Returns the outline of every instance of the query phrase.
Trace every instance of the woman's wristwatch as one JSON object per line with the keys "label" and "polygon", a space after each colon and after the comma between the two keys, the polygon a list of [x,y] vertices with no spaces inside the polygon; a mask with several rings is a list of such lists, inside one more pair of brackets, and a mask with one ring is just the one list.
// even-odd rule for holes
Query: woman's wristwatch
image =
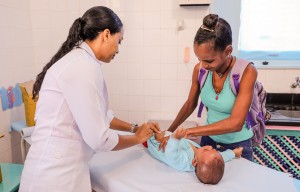
{"label": "woman's wristwatch", "polygon": [[138,124],[131,124],[130,131],[132,133],[134,133],[134,128],[138,126]]}

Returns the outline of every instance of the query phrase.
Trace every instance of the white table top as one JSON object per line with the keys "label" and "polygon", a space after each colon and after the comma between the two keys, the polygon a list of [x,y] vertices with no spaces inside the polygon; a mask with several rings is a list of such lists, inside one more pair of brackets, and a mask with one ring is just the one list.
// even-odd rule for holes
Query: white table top
{"label": "white table top", "polygon": [[[287,174],[262,166],[244,159],[236,159],[226,164],[224,176],[218,185],[204,185],[198,181],[194,173],[180,172],[173,169],[151,157],[146,148],[141,145],[138,145],[131,148],[119,151],[103,152],[95,154],[90,164],[91,177],[93,189],[99,192],[113,192],[118,191],[143,192],[154,191],[158,192],[171,191],[187,191],[191,192],[195,191],[226,192],[254,192],[252,191],[261,192],[269,191],[276,192],[280,192],[284,191],[293,192],[300,191],[300,181],[295,179],[290,178]],[[23,134],[28,136],[23,138],[31,145],[31,140],[30,135],[34,128],[23,129]]]}
{"label": "white table top", "polygon": [[180,172],[151,157],[146,148],[140,145],[128,149],[119,151],[97,153],[92,160],[90,164],[91,177],[93,189],[97,191],[116,192],[116,191],[145,192],[163,192],[167,191],[178,192],[187,191],[191,192],[196,191],[225,192],[263,192],[267,191],[278,192],[286,191],[293,192],[297,191],[292,179],[289,175],[257,164],[249,161],[242,158],[226,163],[224,176],[218,185],[205,185],[200,183],[193,172]]}

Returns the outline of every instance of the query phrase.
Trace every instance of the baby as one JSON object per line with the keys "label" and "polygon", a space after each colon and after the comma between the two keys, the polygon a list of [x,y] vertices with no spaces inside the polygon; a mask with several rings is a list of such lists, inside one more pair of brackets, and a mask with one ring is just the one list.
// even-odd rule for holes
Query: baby
{"label": "baby", "polygon": [[148,149],[151,155],[157,159],[163,162],[169,166],[181,171],[195,171],[196,175],[200,182],[207,184],[216,184],[222,179],[224,172],[224,162],[227,162],[231,160],[235,157],[240,157],[244,148],[240,147],[233,150],[227,150],[223,152],[219,152],[214,149],[210,146],[205,146],[201,147],[196,143],[188,139],[184,138],[186,130],[179,127],[173,134],[169,136],[168,143],[164,151],[159,150],[160,143],[164,137],[165,132],[156,133],[147,141]]}

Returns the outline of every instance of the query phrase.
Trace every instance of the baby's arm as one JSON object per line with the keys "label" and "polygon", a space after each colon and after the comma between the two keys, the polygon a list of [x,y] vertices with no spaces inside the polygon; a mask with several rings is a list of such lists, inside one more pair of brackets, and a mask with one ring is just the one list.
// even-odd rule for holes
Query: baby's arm
{"label": "baby's arm", "polygon": [[[173,138],[179,140],[182,138],[185,138],[186,136],[186,129],[180,128],[178,128],[172,135]],[[155,139],[159,142],[160,142],[160,144],[158,150],[161,150],[162,148],[162,151],[165,151],[167,144],[167,143],[170,138],[170,136],[164,137],[159,135],[160,138],[159,139],[161,140]],[[155,137],[156,138],[156,134]]]}
{"label": "baby's arm", "polygon": [[239,148],[235,148],[234,150],[227,149],[226,151],[222,152],[220,152],[220,153],[223,158],[224,162],[226,162],[230,161],[234,158],[236,157],[238,158],[242,155],[243,147],[237,147]]}
{"label": "baby's arm", "polygon": [[168,145],[165,150],[166,151],[160,150],[159,151],[157,145],[158,147],[159,142],[153,137],[148,140],[148,149],[151,155],[157,159],[163,162],[169,166],[181,171],[194,171],[194,168],[190,162],[191,162],[189,150],[188,151],[184,144],[183,142],[182,144],[182,140],[176,139],[172,136],[174,136],[173,134],[166,137],[170,138],[168,140]]}

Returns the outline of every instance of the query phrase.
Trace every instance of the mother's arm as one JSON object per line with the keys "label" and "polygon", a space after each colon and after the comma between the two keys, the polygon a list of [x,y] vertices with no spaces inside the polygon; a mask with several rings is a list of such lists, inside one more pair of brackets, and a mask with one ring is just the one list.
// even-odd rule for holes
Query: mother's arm
{"label": "mother's arm", "polygon": [[209,125],[201,126],[196,127],[187,129],[187,136],[199,136],[216,135],[229,133],[233,132],[237,132],[241,130],[245,121],[248,112],[252,102],[254,90],[254,86],[256,81],[257,76],[257,72],[255,68],[251,63],[246,68],[242,77],[239,88],[239,91],[230,116],[227,118],[218,122]]}
{"label": "mother's arm", "polygon": [[188,98],[184,104],[181,108],[175,119],[171,125],[168,130],[172,132],[176,130],[178,126],[184,122],[191,114],[197,106],[199,96],[200,92],[200,87],[198,81],[198,76],[200,68],[200,63],[199,63],[195,65],[193,72],[192,79],[192,83],[189,94]]}

